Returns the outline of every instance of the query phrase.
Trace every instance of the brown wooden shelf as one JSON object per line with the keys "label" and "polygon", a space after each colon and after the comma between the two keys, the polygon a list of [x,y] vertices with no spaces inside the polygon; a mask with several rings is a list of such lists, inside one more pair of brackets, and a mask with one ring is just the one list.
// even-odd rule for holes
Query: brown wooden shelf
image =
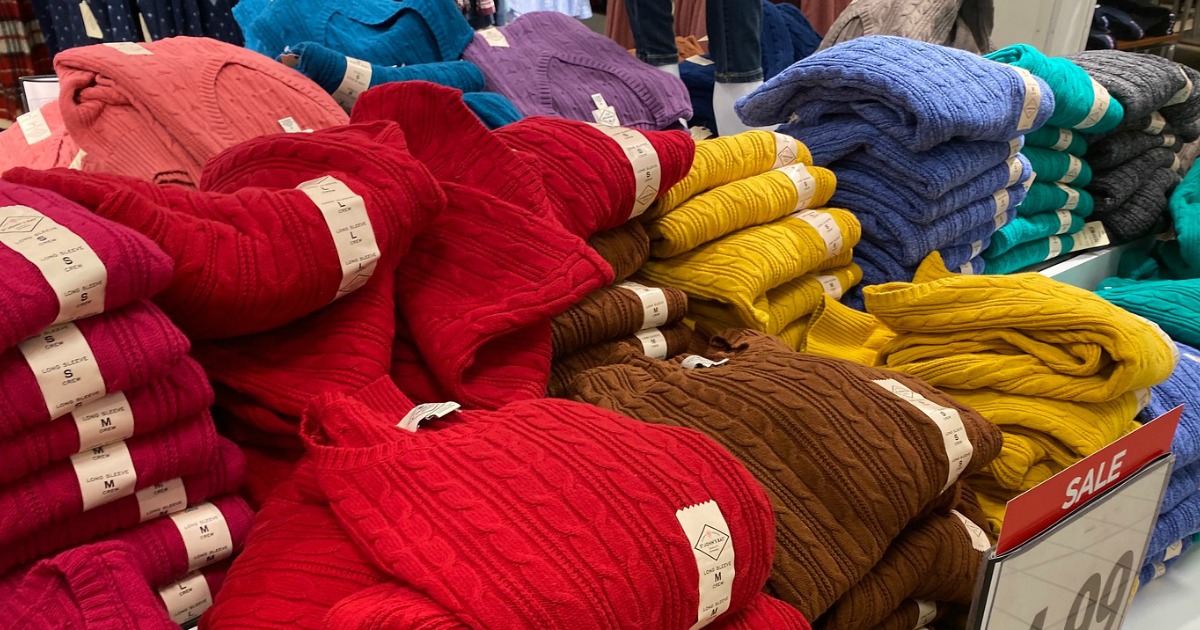
{"label": "brown wooden shelf", "polygon": [[1152,48],[1177,43],[1181,37],[1180,33],[1176,33],[1163,36],[1149,37],[1136,40],[1117,40],[1117,50],[1134,50],[1146,48]]}

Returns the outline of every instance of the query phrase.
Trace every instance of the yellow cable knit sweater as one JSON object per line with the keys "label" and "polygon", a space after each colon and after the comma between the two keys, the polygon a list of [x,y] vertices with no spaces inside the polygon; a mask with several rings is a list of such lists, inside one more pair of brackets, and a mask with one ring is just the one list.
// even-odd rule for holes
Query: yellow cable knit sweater
{"label": "yellow cable knit sweater", "polygon": [[738,309],[732,309],[725,303],[708,300],[694,300],[689,303],[689,314],[698,322],[715,331],[730,328],[750,327],[777,336],[787,327],[799,319],[806,318],[821,304],[824,296],[829,295],[836,299],[862,280],[862,270],[857,264],[845,266],[805,275],[782,284],[766,292],[765,299],[768,320],[765,325],[744,316],[746,313]]}

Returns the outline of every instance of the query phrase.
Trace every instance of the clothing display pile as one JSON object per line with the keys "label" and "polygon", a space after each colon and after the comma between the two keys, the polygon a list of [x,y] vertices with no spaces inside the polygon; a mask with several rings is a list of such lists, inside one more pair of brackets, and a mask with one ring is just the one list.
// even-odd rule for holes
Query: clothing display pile
{"label": "clothing display pile", "polygon": [[66,50],[100,43],[147,42],[180,36],[211,38],[241,46],[244,40],[231,12],[236,0],[178,0],[170,2],[159,0],[83,0],[77,3],[67,0],[32,1],[46,46],[53,57]]}
{"label": "clothing display pile", "polygon": [[[1054,111],[1054,96],[1046,83],[1025,70],[983,59],[970,53],[895,37],[866,36],[826,49],[796,64],[738,103],[740,114],[751,125],[783,124],[779,131],[795,136],[811,150],[814,163],[832,169],[839,180],[831,204],[851,210],[862,224],[863,241],[855,248],[855,262],[862,267],[864,285],[910,280],[918,264],[932,251],[939,251],[947,264],[970,274],[986,270],[981,255],[996,230],[1012,220],[1033,176],[1028,160],[1018,154],[1024,134],[1040,128]],[[862,297],[855,291],[849,302],[860,305]]]}
{"label": "clothing display pile", "polygon": [[1044,80],[1055,95],[1055,109],[1045,126],[1026,135],[1022,154],[1030,162],[1035,178],[1023,202],[1017,206],[1018,216],[994,235],[985,253],[989,273],[1008,273],[1067,254],[1107,244],[1098,226],[1084,227],[1095,208],[1093,200],[1085,188],[1093,179],[1092,165],[1083,157],[1088,145],[1084,134],[1102,134],[1113,130],[1123,121],[1123,106],[1085,71],[1068,59],[1047,57],[1031,46],[1018,44],[990,53],[987,58],[1021,68]]}

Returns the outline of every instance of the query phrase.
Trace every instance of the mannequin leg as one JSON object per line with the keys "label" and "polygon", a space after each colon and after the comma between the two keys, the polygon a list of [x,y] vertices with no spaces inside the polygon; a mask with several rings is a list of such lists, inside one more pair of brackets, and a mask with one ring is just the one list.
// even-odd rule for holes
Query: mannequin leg
{"label": "mannequin leg", "polygon": [[714,87],[713,104],[719,135],[729,135],[752,129],[742,123],[734,110],[734,105],[738,99],[758,88],[763,83],[762,57],[760,37],[762,16],[761,0],[707,0],[707,15],[711,56],[716,65],[716,83]]}
{"label": "mannequin leg", "polygon": [[631,27],[637,52],[638,58],[645,62],[658,67],[674,65],[676,68],[674,74],[678,77],[678,51],[675,43],[673,14],[671,0],[626,0],[625,8]]}

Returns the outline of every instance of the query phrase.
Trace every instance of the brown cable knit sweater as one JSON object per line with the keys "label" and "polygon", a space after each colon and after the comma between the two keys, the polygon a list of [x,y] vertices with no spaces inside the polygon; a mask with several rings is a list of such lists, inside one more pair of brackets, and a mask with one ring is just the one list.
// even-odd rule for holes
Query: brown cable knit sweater
{"label": "brown cable knit sweater", "polygon": [[[669,359],[687,351],[694,341],[695,333],[682,322],[638,332],[640,336],[633,335],[619,339],[593,344],[555,359],[552,363],[547,395],[554,397],[568,397],[568,386],[577,375],[587,370],[612,362],[612,355],[623,345],[628,344],[632,351],[645,353],[649,350],[652,357],[657,352],[660,357]],[[657,331],[661,336],[657,335],[652,331]]]}
{"label": "brown cable knit sweater", "polygon": [[587,242],[614,270],[614,283],[618,283],[630,277],[650,258],[650,239],[640,221],[632,220],[615,228],[593,235]]}
{"label": "brown cable knit sweater", "polygon": [[[594,291],[574,306],[552,319],[552,335],[553,357],[559,357],[597,343],[627,337],[643,329],[671,324],[683,318],[687,311],[687,295],[680,290],[655,284],[635,276],[626,281]],[[660,290],[662,295],[655,294],[643,300],[631,287],[635,285]],[[645,305],[651,305],[652,313]]]}

